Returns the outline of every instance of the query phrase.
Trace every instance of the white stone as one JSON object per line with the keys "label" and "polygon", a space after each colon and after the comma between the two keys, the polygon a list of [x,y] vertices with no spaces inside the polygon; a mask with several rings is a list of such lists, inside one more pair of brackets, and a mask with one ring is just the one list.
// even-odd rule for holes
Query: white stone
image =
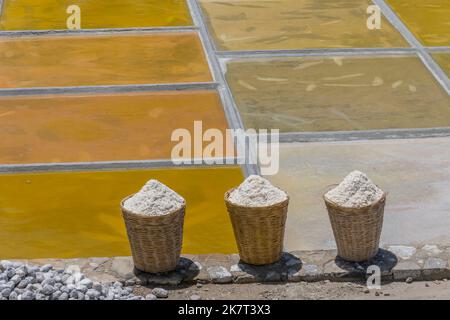
{"label": "white stone", "polygon": [[42,289],[42,293],[45,295],[52,295],[54,291],[55,293],[55,288],[53,286],[49,285],[44,285]]}
{"label": "white stone", "polygon": [[230,271],[233,272],[240,272],[242,271],[240,267],[238,266],[240,265],[234,264],[236,265],[232,265],[230,268]]}
{"label": "white stone", "polygon": [[134,265],[132,259],[129,257],[115,257],[112,262],[111,269],[113,271],[122,278],[127,279],[133,278],[134,274],[133,273]]}
{"label": "white stone", "polygon": [[212,267],[209,267],[207,270],[210,280],[214,283],[228,283],[232,282],[232,275],[225,267],[221,266],[216,266]]}
{"label": "white stone", "polygon": [[443,269],[447,268],[448,262],[442,259],[436,258],[431,257],[433,258],[429,258],[425,261],[424,268],[425,269]]}
{"label": "white stone", "polygon": [[79,266],[77,265],[69,265],[65,268],[65,272],[69,274],[73,274],[72,275],[76,273],[80,273],[81,271]]}
{"label": "white stone", "polygon": [[162,288],[155,288],[150,292],[158,298],[167,298],[169,294],[168,291]]}
{"label": "white stone", "polygon": [[145,299],[148,300],[157,300],[157,297],[153,294],[149,294],[147,295],[146,295]]}
{"label": "white stone", "polygon": [[82,280],[77,284],[80,286],[84,286],[88,288],[89,289],[91,289],[93,285],[93,281],[87,278],[86,278]]}
{"label": "white stone", "polygon": [[41,266],[40,269],[41,272],[47,272],[53,269],[53,266],[49,264],[48,264]]}
{"label": "white stone", "polygon": [[390,246],[388,249],[388,251],[390,251],[396,255],[398,257],[399,257],[404,260],[410,259],[416,252],[417,251],[416,248],[408,246]]}
{"label": "white stone", "polygon": [[92,289],[89,289],[86,293],[86,295],[90,297],[92,299],[94,299],[100,297],[101,293],[96,290]]}
{"label": "white stone", "polygon": [[422,250],[426,252],[429,255],[438,255],[443,252],[439,249],[438,246],[434,245],[426,245],[422,247]]}

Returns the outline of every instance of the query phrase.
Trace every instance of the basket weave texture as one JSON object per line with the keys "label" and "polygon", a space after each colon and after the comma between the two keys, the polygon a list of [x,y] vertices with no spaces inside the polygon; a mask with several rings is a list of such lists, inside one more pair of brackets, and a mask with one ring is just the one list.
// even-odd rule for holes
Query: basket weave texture
{"label": "basket weave texture", "polygon": [[125,224],[135,267],[142,271],[150,273],[157,273],[175,270],[180,259],[182,244],[184,219],[185,213],[185,205],[181,208],[168,214],[157,216],[150,216],[134,213],[124,208],[124,202],[131,196],[124,199],[121,203],[122,214]]}
{"label": "basket weave texture", "polygon": [[229,196],[234,189],[232,189],[225,193],[225,202],[232,224],[241,260],[247,264],[258,265],[263,265],[277,262],[281,257],[283,247],[285,228],[285,224],[287,216],[289,198],[281,203],[265,207],[251,207],[239,206],[228,201]]}
{"label": "basket weave texture", "polygon": [[337,246],[338,256],[345,260],[353,262],[360,262],[369,260],[377,254],[379,249],[379,245],[383,222],[385,204],[386,200],[386,194],[383,194],[382,198],[377,202],[365,207],[359,208],[348,208],[340,206],[324,197]]}

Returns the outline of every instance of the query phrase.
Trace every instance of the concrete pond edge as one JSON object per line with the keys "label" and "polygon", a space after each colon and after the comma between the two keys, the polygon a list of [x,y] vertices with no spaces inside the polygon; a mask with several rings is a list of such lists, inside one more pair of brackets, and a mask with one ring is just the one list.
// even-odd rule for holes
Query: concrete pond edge
{"label": "concrete pond edge", "polygon": [[63,269],[77,267],[88,277],[94,281],[105,282],[112,282],[119,281],[127,285],[146,285],[150,286],[163,285],[172,286],[196,283],[206,283],[227,284],[231,283],[292,282],[307,282],[328,281],[332,282],[353,281],[365,281],[372,273],[368,270],[373,270],[373,265],[377,266],[383,282],[441,280],[450,279],[450,247],[446,247],[434,245],[426,245],[420,248],[396,245],[382,248],[373,260],[360,263],[349,263],[336,256],[336,250],[300,251],[284,252],[280,261],[273,264],[262,266],[253,266],[240,262],[238,254],[231,254],[183,255],[176,271],[159,274],[148,274],[135,269],[131,257],[91,258],[67,259],[50,259],[16,260],[30,264],[39,265],[51,264],[57,269]]}

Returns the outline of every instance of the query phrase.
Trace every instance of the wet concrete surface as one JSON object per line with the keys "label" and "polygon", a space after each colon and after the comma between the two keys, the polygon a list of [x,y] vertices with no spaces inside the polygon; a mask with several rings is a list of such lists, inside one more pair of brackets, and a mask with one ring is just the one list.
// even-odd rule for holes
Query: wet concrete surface
{"label": "wet concrete surface", "polygon": [[367,173],[371,179],[388,193],[383,230],[381,240],[382,244],[391,245],[399,244],[420,246],[429,243],[449,245],[450,205],[450,138],[433,139],[322,143],[296,144],[285,144],[281,146],[280,170],[278,174],[268,178],[275,184],[287,191],[291,197],[288,216],[285,244],[287,250],[303,250],[330,249],[335,247],[332,231],[322,196],[325,192],[337,184],[350,172],[357,169]]}

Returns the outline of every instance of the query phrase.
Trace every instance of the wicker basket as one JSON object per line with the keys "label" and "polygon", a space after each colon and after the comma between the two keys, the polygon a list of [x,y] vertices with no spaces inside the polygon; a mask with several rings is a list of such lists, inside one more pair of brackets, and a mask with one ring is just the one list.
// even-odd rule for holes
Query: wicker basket
{"label": "wicker basket", "polygon": [[228,201],[229,196],[234,189],[232,189],[225,193],[225,202],[229,213],[233,228],[241,260],[247,264],[258,265],[263,265],[277,262],[281,257],[283,246],[285,228],[285,224],[287,216],[289,198],[283,202],[278,204],[266,207],[246,207],[236,205]]}
{"label": "wicker basket", "polygon": [[387,194],[383,194],[382,198],[377,202],[368,206],[360,208],[345,208],[334,203],[324,197],[333,231],[337,246],[338,256],[345,260],[353,262],[360,262],[369,260],[377,254],[379,249],[379,243],[382,229],[385,203]]}
{"label": "wicker basket", "polygon": [[147,216],[134,213],[124,208],[124,203],[130,196],[121,201],[122,216],[124,220],[135,266],[139,270],[150,273],[168,272],[176,269],[180,258],[182,243],[185,209],[185,205],[181,208],[168,214],[159,216]]}

